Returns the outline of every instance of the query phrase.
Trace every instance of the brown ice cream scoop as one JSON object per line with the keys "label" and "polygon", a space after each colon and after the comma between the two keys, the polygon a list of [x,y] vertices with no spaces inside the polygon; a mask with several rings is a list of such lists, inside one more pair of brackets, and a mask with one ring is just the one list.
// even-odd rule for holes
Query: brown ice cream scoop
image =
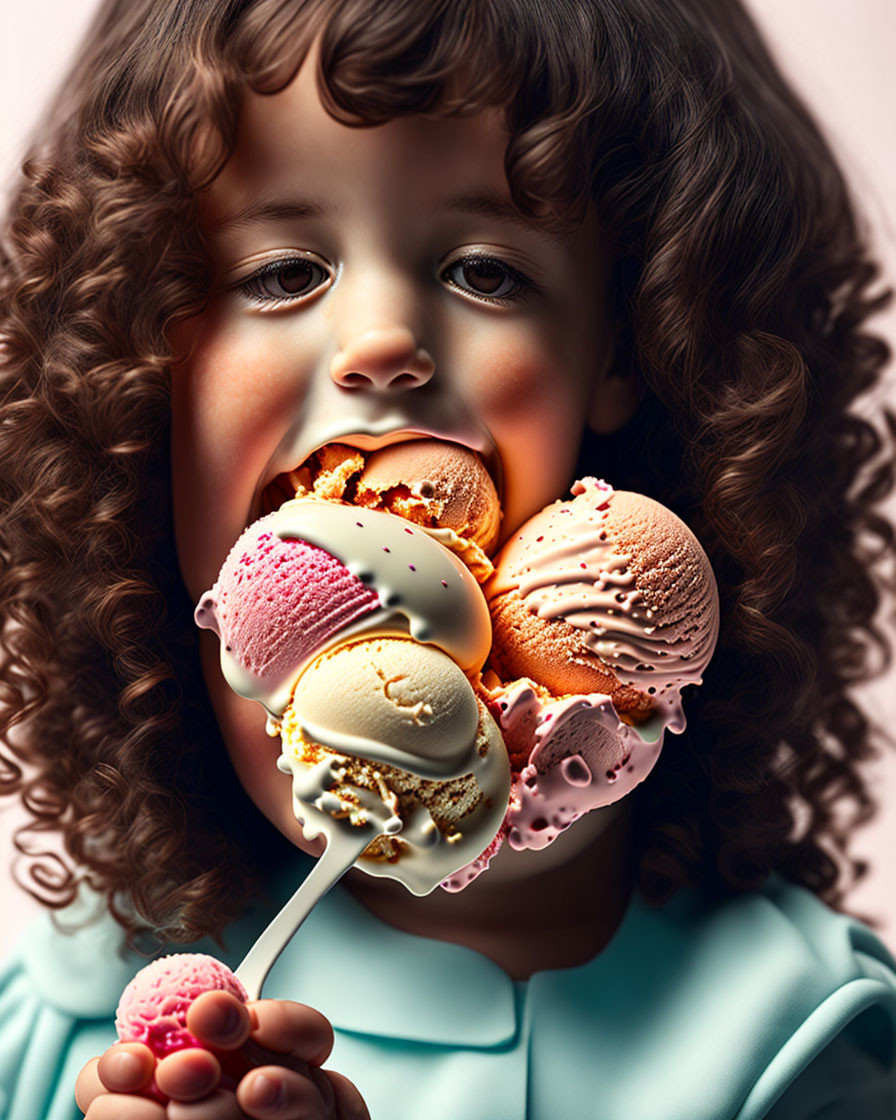
{"label": "brown ice cream scoop", "polygon": [[546,620],[531,612],[517,590],[498,595],[490,604],[493,634],[493,643],[489,661],[492,670],[505,682],[525,677],[544,687],[554,696],[599,693],[611,696],[620,714],[648,713],[652,707],[651,697],[630,685],[622,684],[607,664],[586,645],[584,633],[562,619]]}
{"label": "brown ice cream scoop", "polygon": [[494,625],[490,666],[504,682],[525,676],[558,696],[599,692],[611,697],[618,712],[637,722],[662,702],[677,705],[681,686],[699,682],[714,647],[718,625],[718,598],[710,563],[693,533],[674,513],[644,495],[617,491],[591,478],[576,484],[572,501],[558,502],[539,513],[510,538],[496,560],[496,572],[485,588]]}
{"label": "brown ice cream scoop", "polygon": [[453,550],[481,582],[493,572],[489,556],[497,544],[502,512],[495,484],[478,455],[468,448],[451,442],[427,438],[397,443],[371,452],[336,443],[328,444],[311,455],[302,466],[284,477],[284,485],[273,488],[270,508],[291,497],[313,497],[393,513],[430,530],[441,530],[440,543]]}
{"label": "brown ice cream scoop", "polygon": [[370,454],[357,486],[355,504],[388,510],[423,525],[451,529],[460,537],[472,540],[488,554],[497,542],[501,516],[501,509],[494,483],[477,454],[462,445],[430,439],[421,439],[388,446]]}

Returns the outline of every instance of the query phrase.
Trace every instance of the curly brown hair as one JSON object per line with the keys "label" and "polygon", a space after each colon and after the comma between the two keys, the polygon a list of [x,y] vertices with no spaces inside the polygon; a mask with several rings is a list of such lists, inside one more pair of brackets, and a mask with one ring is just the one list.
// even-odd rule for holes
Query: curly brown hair
{"label": "curly brown hair", "polygon": [[168,453],[169,327],[202,307],[212,277],[196,222],[196,198],[229,157],[244,91],[275,92],[286,85],[319,35],[319,89],[331,114],[358,127],[413,113],[451,114],[502,106],[510,132],[505,166],[516,204],[547,222],[574,221],[592,199],[616,256],[612,292],[618,363],[644,384],[644,402],[624,432],[585,438],[580,469],[660,499],[692,524],[713,562],[722,595],[721,639],[705,684],[689,701],[690,722],[637,793],[641,889],[658,902],[689,882],[724,890],[755,888],[774,869],[837,904],[861,865],[845,858],[847,831],[873,810],[859,765],[874,753],[876,732],[849,693],[890,652],[876,620],[881,560],[895,533],[876,508],[892,486],[891,438],[854,413],[853,402],[877,383],[888,350],[861,326],[883,303],[845,184],[820,133],[780,76],[743,9],[731,0],[554,0],[548,11],[530,0],[109,0],[99,13],[13,198],[0,268],[0,491],[3,517],[0,541],[0,793],[19,793],[33,819],[16,843],[32,853],[44,831],[59,831],[75,870],[37,854],[30,865],[31,888],[55,907],[70,901],[80,875],[102,893],[128,932],[150,926],[161,939],[189,940],[222,930],[258,888],[262,868],[288,846],[250,805],[230,769],[200,678],[190,609],[173,554]]}

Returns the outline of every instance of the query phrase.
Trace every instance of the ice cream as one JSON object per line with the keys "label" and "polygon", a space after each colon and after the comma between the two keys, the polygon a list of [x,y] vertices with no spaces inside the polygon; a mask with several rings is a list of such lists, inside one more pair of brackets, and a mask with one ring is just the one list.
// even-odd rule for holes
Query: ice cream
{"label": "ice cream", "polygon": [[323,834],[331,845],[347,838],[364,850],[364,869],[401,880],[413,893],[425,893],[488,846],[500,826],[509,800],[510,772],[503,740],[489,712],[475,696],[469,679],[482,668],[490,647],[491,631],[487,603],[472,573],[434,534],[390,513],[309,499],[291,500],[247,529],[228,555],[214,587],[200,600],[196,622],[219,633],[223,674],[235,691],[266,705],[271,734],[282,734],[281,768],[293,776],[294,810],[307,839]]}
{"label": "ice cream", "polygon": [[[665,732],[684,729],[681,689],[700,682],[718,635],[718,597],[709,561],[688,526],[657,502],[589,478],[575,484],[571,500],[552,503],[508,539],[490,576],[480,569],[488,604],[470,570],[442,543],[445,527],[420,527],[388,512],[344,502],[389,503],[418,518],[422,499],[450,491],[449,479],[467,470],[474,489],[482,487],[478,456],[435,441],[411,441],[368,454],[335,445],[321,450],[299,474],[300,487],[338,501],[294,500],[249,528],[230,552],[215,586],[197,607],[197,622],[218,630],[224,674],[238,693],[263,701],[284,744],[279,767],[293,776],[294,808],[307,836],[333,835],[332,819],[350,822],[357,842],[367,830],[362,863],[371,873],[393,875],[420,893],[444,873],[448,889],[459,889],[487,865],[487,856],[505,839],[514,848],[542,848],[585,812],[617,801],[648,775],[659,754]],[[466,495],[453,522],[465,534],[494,521],[495,501]],[[509,785],[502,738],[515,776],[505,818],[497,819]],[[438,473],[444,448],[454,448],[453,466]],[[445,499],[432,519],[440,520],[451,504]],[[472,864],[459,858],[477,848]],[[468,681],[476,681],[478,704]]]}
{"label": "ice cream", "polygon": [[494,483],[478,455],[459,444],[431,439],[415,439],[368,452],[340,444],[329,444],[310,457],[304,465],[287,477],[294,493],[279,492],[279,497],[317,497],[330,502],[343,502],[365,508],[388,511],[434,531],[442,543],[462,556],[467,566],[483,579],[492,571],[487,558],[497,543],[501,519],[501,506]]}
{"label": "ice cream", "polygon": [[[543,848],[583,813],[616,802],[649,774],[659,755],[665,731],[683,731],[682,688],[700,683],[715,646],[719,618],[718,595],[709,561],[691,530],[666,507],[642,495],[618,491],[592,478],[575,483],[572,500],[557,502],[534,516],[509,540],[496,559],[494,575],[485,586],[493,622],[493,645],[480,690],[501,727],[515,774],[510,806],[501,834],[514,849]],[[482,859],[456,876],[448,886],[458,890],[488,865]]]}
{"label": "ice cream", "polygon": [[302,671],[312,658],[332,644],[366,633],[406,635],[444,650],[466,673],[475,673],[484,663],[490,646],[491,628],[487,604],[475,579],[466,566],[430,534],[389,513],[306,499],[291,501],[253,524],[241,535],[226,558],[214,587],[201,598],[194,615],[198,626],[214,630],[221,640],[221,668],[229,684],[240,694],[260,701],[276,717],[284,711]]}
{"label": "ice cream", "polygon": [[178,1050],[201,1045],[185,1024],[187,1011],[197,997],[205,991],[224,990],[246,1003],[247,992],[230,968],[209,955],[197,953],[184,953],[159,958],[140,970],[122,994],[116,1013],[116,1030],[120,1041],[144,1043],[159,1058]]}
{"label": "ice cream", "polygon": [[691,530],[664,506],[644,495],[618,491],[591,478],[575,484],[572,501],[556,502],[531,519],[508,542],[498,559],[496,572],[486,589],[493,625],[492,668],[505,680],[528,676],[557,696],[599,692],[610,696],[618,712],[636,723],[657,718],[676,731],[683,725],[680,691],[685,684],[699,683],[714,648],[718,626],[718,596],[709,561]]}
{"label": "ice cream", "polygon": [[246,530],[196,610],[196,622],[219,633],[223,674],[235,690],[267,707],[269,733],[281,736],[280,769],[292,777],[293,808],[306,838],[326,837],[326,849],[311,874],[240,966],[240,976],[256,995],[273,960],[320,895],[351,865],[399,880],[415,894],[462,889],[481,873],[504,842],[517,849],[545,847],[581,815],[620,799],[650,772],[667,731],[684,729],[680,690],[700,682],[718,635],[718,597],[709,561],[688,526],[657,502],[589,478],[575,484],[572,499],[543,509],[512,536],[492,565],[481,547],[493,547],[500,516],[496,493],[478,457],[464,451],[432,441],[413,441],[369,453],[331,444],[290,477],[300,494]]}
{"label": "ice cream", "polygon": [[472,452],[458,445],[428,439],[395,444],[371,453],[358,481],[355,503],[372,508],[384,508],[428,527],[452,530],[460,537],[474,541],[488,554],[497,542],[501,516],[499,500],[491,478],[479,458]]}
{"label": "ice cream", "polygon": [[296,814],[307,838],[329,830],[330,817],[343,817],[372,833],[358,865],[370,873],[399,879],[415,894],[424,894],[482,852],[500,828],[508,805],[510,778],[508,758],[497,726],[455,662],[438,649],[401,638],[375,637],[348,642],[323,654],[304,671],[281,723],[283,750],[279,766],[293,776]]}
{"label": "ice cream", "polygon": [[214,589],[202,599],[196,613],[197,625],[214,629],[222,641],[222,658],[234,674],[238,669],[249,679],[275,684],[289,678],[293,670],[348,625],[379,610],[379,594],[325,550],[300,539],[279,536],[272,516],[259,520],[242,535],[226,559]]}

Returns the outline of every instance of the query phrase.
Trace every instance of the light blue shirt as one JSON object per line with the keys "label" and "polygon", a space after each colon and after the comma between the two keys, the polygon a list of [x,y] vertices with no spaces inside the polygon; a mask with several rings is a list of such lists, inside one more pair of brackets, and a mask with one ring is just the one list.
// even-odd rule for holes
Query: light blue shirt
{"label": "light blue shirt", "polygon": [[[576,968],[538,972],[527,982],[515,982],[488,958],[461,946],[405,934],[376,920],[339,886],[319,905],[277,963],[265,987],[265,996],[297,999],[316,1007],[334,1023],[336,1041],[329,1065],[357,1083],[375,1120],[757,1120],[766,1116],[775,1120],[890,1120],[896,1111],[896,964],[877,938],[862,924],[826,909],[812,894],[775,879],[762,891],[710,904],[698,891],[682,891],[663,909],[652,909],[636,895],[610,944],[592,961]],[[113,1012],[121,991],[142,961],[118,955],[119,931],[108,916],[72,936],[59,933],[46,916],[29,932],[0,978],[0,1115],[6,1120],[71,1120],[79,1115],[71,1092],[80,1067],[114,1040]],[[257,913],[231,928],[227,952],[206,944],[196,947],[235,964],[269,915]]]}

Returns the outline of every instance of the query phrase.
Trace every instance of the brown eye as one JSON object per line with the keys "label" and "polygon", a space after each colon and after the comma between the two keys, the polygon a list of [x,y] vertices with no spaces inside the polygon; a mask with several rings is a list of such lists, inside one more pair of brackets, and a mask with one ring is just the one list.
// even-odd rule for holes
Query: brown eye
{"label": "brown eye", "polygon": [[293,300],[314,291],[329,279],[329,274],[320,264],[302,257],[283,261],[274,261],[265,266],[239,285],[239,290],[256,301],[264,303],[273,303]]}
{"label": "brown eye", "polygon": [[450,285],[470,295],[495,300],[510,300],[520,295],[531,286],[525,277],[499,260],[482,256],[469,256],[456,261],[443,272],[442,277]]}
{"label": "brown eye", "polygon": [[307,262],[291,264],[277,271],[273,277],[280,289],[290,294],[296,294],[305,290],[314,284],[315,268]]}
{"label": "brown eye", "polygon": [[494,262],[488,261],[475,261],[462,264],[463,277],[469,287],[484,294],[493,295],[500,289],[507,279],[506,271]]}

